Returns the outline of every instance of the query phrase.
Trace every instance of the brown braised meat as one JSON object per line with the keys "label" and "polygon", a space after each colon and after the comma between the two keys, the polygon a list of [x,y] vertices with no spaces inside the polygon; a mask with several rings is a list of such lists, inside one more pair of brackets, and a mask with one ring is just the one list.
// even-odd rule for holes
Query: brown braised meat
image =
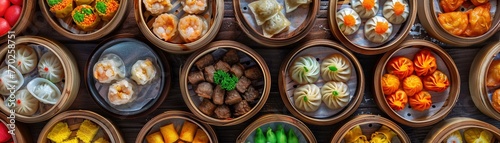
{"label": "brown braised meat", "polygon": [[241,101],[242,99],[239,93],[235,90],[230,90],[232,91],[227,91],[226,93],[225,104],[232,105],[237,103]]}
{"label": "brown braised meat", "polygon": [[236,77],[240,78],[243,74],[244,67],[242,65],[238,64],[234,64],[233,66],[232,64],[232,68],[231,66],[230,72],[236,76]]}
{"label": "brown braised meat", "polygon": [[224,103],[225,90],[220,87],[222,86],[218,85],[217,85],[214,90],[213,100],[214,104],[219,105],[225,104]]}
{"label": "brown braised meat", "polygon": [[200,70],[201,70],[207,66],[213,64],[214,62],[213,56],[210,54],[206,54],[206,55],[202,57],[195,62],[196,67]]}
{"label": "brown braised meat", "polygon": [[192,71],[194,72],[190,72],[188,76],[188,79],[189,83],[193,84],[191,85],[196,85],[198,83],[202,81],[206,81],[205,80],[203,73],[204,72],[198,71]]}
{"label": "brown braised meat", "polygon": [[250,68],[246,70],[245,69],[244,75],[248,78],[254,80],[256,80],[262,78],[263,74],[262,76],[262,72],[261,70],[258,66],[254,66]]}
{"label": "brown braised meat", "polygon": [[227,72],[229,71],[231,67],[230,66],[228,63],[222,61],[218,61],[215,65],[215,69],[217,70],[221,70]]}
{"label": "brown braised meat", "polygon": [[215,110],[215,117],[221,119],[227,119],[231,117],[231,112],[228,106],[224,105],[222,105],[218,106]]}
{"label": "brown braised meat", "polygon": [[240,116],[245,114],[251,110],[251,108],[247,102],[246,100],[242,100],[242,101],[235,105],[234,104],[235,114],[233,115],[237,116]]}
{"label": "brown braised meat", "polygon": [[244,94],[243,97],[246,101],[251,102],[255,102],[253,101],[259,97],[259,93],[256,89],[251,86],[250,86]]}
{"label": "brown braised meat", "polygon": [[233,49],[229,49],[231,50],[228,50],[228,52],[225,52],[227,53],[223,56],[222,60],[227,63],[232,64],[239,63],[239,59],[240,61],[238,54],[237,56],[237,51]]}
{"label": "brown braised meat", "polygon": [[210,101],[211,100],[205,99],[200,103],[199,108],[199,110],[203,113],[209,116],[213,115],[214,111],[216,107],[217,106]]}
{"label": "brown braised meat", "polygon": [[214,74],[216,71],[213,65],[208,65],[210,66],[206,66],[204,70],[204,73],[206,81],[211,82],[209,83],[214,83],[214,77],[213,79]]}
{"label": "brown braised meat", "polygon": [[251,82],[249,79],[244,76],[242,76],[238,81],[237,85],[236,83],[236,88],[240,93],[244,93],[247,89],[250,86]]}
{"label": "brown braised meat", "polygon": [[211,99],[213,94],[213,86],[209,83],[207,82],[203,82],[199,84],[198,85],[195,91],[198,95],[199,96],[204,98]]}

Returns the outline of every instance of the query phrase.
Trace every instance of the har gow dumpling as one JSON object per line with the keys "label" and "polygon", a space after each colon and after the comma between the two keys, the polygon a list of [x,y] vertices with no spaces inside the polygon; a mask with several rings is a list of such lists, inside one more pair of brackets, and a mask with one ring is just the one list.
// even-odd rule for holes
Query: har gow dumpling
{"label": "har gow dumpling", "polygon": [[375,16],[377,12],[379,7],[378,0],[352,0],[351,3],[352,8],[362,17],[360,18],[369,18]]}
{"label": "har gow dumpling", "polygon": [[109,54],[105,55],[94,65],[93,70],[93,74],[95,79],[101,83],[109,83],[112,81],[121,79],[125,77],[125,68],[124,64],[122,60],[118,55],[114,54]]}
{"label": "har gow dumpling", "polygon": [[364,29],[365,30],[364,33],[365,37],[370,41],[376,43],[382,43],[388,40],[390,35],[392,34],[392,28],[393,30],[392,24],[388,22],[385,18],[378,16],[376,16],[366,21]]}
{"label": "har gow dumpling", "polygon": [[12,64],[15,67],[23,74],[24,74],[28,73],[32,71],[36,68],[38,61],[37,57],[38,58],[37,54],[33,48],[26,45],[17,45],[16,48],[16,56],[15,54],[16,63]]}
{"label": "har gow dumpling", "polygon": [[333,81],[346,82],[350,79],[352,71],[351,68],[351,64],[349,60],[344,56],[338,53],[336,53],[327,57],[322,61],[321,66],[321,71],[322,79],[326,81]]}
{"label": "har gow dumpling", "polygon": [[28,116],[35,114],[38,109],[39,105],[39,100],[32,96],[27,89],[22,89],[18,91],[17,91],[15,95],[15,99],[13,102],[15,103],[9,103],[9,100],[5,100],[5,103],[8,108],[13,107],[13,108],[17,114]]}
{"label": "har gow dumpling", "polygon": [[322,100],[321,99],[320,88],[317,86],[313,84],[306,84],[300,86],[296,88],[293,95],[295,106],[298,109],[302,111],[309,112],[313,112],[317,110],[318,110]]}
{"label": "har gow dumpling", "polygon": [[301,5],[303,5],[308,4],[312,2],[312,0],[285,0],[286,12],[287,13],[291,12],[293,11]]}
{"label": "har gow dumpling", "polygon": [[406,21],[407,18],[409,14],[409,7],[408,3],[404,0],[389,0],[385,2],[383,10],[383,14],[386,19],[393,24],[400,24]]}
{"label": "har gow dumpling", "polygon": [[320,65],[318,61],[314,57],[310,56],[301,56],[303,57],[299,57],[294,60],[293,64],[289,70],[289,74],[293,80],[299,84],[315,83],[318,79],[320,75]]}
{"label": "har gow dumpling", "polygon": [[54,54],[50,52],[46,53],[41,57],[41,58],[38,64],[38,68],[39,76],[49,80],[54,83],[57,83],[61,81],[64,77],[64,71],[63,66],[61,62],[58,57]]}
{"label": "har gow dumpling", "polygon": [[337,24],[341,32],[346,35],[350,35],[356,32],[359,28],[361,24],[361,19],[359,15],[353,9],[349,8],[346,8],[339,10],[336,16]]}
{"label": "har gow dumpling", "polygon": [[22,87],[20,86],[24,84],[24,78],[20,71],[13,66],[11,64],[0,69],[0,94],[5,95],[9,95],[20,89]]}
{"label": "har gow dumpling", "polygon": [[348,85],[342,82],[328,82],[321,87],[322,100],[327,106],[329,108],[334,110],[343,108],[343,107],[347,106],[350,101],[350,94]]}
{"label": "har gow dumpling", "polygon": [[109,86],[108,97],[109,102],[114,105],[121,105],[129,103],[135,100],[136,96],[134,90],[135,92],[136,86],[132,82],[127,79],[123,79]]}
{"label": "har gow dumpling", "polygon": [[155,66],[151,60],[147,59],[145,60],[140,60],[135,63],[132,67],[132,71],[131,72],[132,76],[131,79],[133,79],[136,83],[140,85],[144,85],[148,83],[153,80],[156,76],[157,71],[156,70]]}
{"label": "har gow dumpling", "polygon": [[281,11],[282,7],[276,0],[257,0],[247,5],[252,12],[253,13],[257,23],[259,26],[263,24]]}
{"label": "har gow dumpling", "polygon": [[274,16],[263,24],[262,26],[263,32],[265,37],[270,38],[279,33],[286,31],[289,27],[291,23],[290,22],[283,13],[280,12]]}

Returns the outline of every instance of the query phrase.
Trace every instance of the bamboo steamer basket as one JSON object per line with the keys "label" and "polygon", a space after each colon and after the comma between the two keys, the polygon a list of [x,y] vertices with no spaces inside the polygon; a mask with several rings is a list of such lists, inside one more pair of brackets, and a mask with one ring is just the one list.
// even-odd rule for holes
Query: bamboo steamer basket
{"label": "bamboo steamer basket", "polygon": [[500,11],[498,10],[500,3],[496,0],[490,0],[492,1],[496,1],[497,5],[491,5],[498,7],[492,19],[492,24],[489,31],[480,36],[474,37],[466,37],[458,36],[451,34],[444,30],[440,24],[436,13],[436,9],[440,7],[438,4],[437,0],[418,0],[418,14],[419,20],[422,25],[431,36],[435,38],[444,43],[459,47],[464,47],[480,43],[485,41],[489,38],[496,34],[500,28]]}
{"label": "bamboo steamer basket", "polygon": [[[142,128],[138,134],[138,135],[135,142],[137,143],[141,143],[146,142],[145,137],[149,134],[153,132],[153,128],[156,128],[155,131],[159,131],[159,127],[166,125],[170,123],[173,123],[177,130],[178,132],[180,128],[181,126],[182,128],[182,124],[177,124],[180,119],[181,120],[188,121],[197,125],[197,127],[201,129],[206,133],[210,143],[218,143],[217,135],[210,125],[207,124],[203,122],[195,116],[192,114],[187,112],[181,111],[168,111],[158,115],[147,122]],[[179,120],[176,122],[173,120]]]}
{"label": "bamboo steamer basket", "polygon": [[[361,126],[362,130],[364,129],[362,128],[367,128],[374,132],[375,131],[379,128],[378,126],[384,125],[386,126],[396,133],[400,143],[411,143],[410,139],[403,129],[395,123],[388,119],[380,116],[378,115],[358,115],[346,123],[336,132],[331,141],[331,143],[339,143],[343,141],[346,134],[349,131],[355,126]],[[370,137],[370,133],[369,135],[365,137]]]}
{"label": "bamboo steamer basket", "polygon": [[[8,116],[2,113],[0,113],[0,123],[4,124],[6,125],[8,130],[12,129],[6,124],[9,124],[14,123],[15,129],[14,133],[16,135],[12,138],[14,143],[31,143],[32,141],[31,135],[29,130],[26,128],[26,124],[15,122],[15,118],[8,117]],[[13,122],[11,121],[14,120]]]}
{"label": "bamboo steamer basket", "polygon": [[[278,78],[279,90],[282,100],[289,111],[297,118],[307,123],[317,125],[331,125],[345,119],[356,111],[363,99],[363,95],[365,87],[365,80],[361,64],[359,62],[355,56],[351,52],[341,45],[332,41],[323,39],[311,40],[299,46],[299,48],[294,49],[285,59],[281,65],[280,72]],[[292,65],[295,58],[304,55],[313,55],[317,60],[334,53],[338,53],[343,54],[346,58],[350,60],[352,72],[351,77],[347,84],[349,85],[351,94],[352,96],[348,105],[339,111],[327,117],[317,118],[307,115],[296,108],[292,100],[290,100],[297,85],[290,77],[288,74],[289,69]],[[316,82],[316,84],[328,82],[321,79]],[[356,86],[353,91],[351,84]],[[313,48],[321,47],[323,49],[313,49]],[[356,75],[355,79],[352,78]],[[321,110],[321,106],[318,110]]]}
{"label": "bamboo steamer basket", "polygon": [[[299,137],[299,143],[301,139],[306,142],[311,143],[317,143],[316,139],[314,135],[311,131],[304,123],[297,119],[293,117],[285,115],[279,114],[268,114],[261,117],[260,117],[245,128],[241,134],[237,137],[236,142],[237,143],[246,143],[248,138],[252,138],[253,133],[256,129],[261,127],[265,125],[267,125],[272,126],[269,124],[280,124],[284,125],[285,130],[285,134],[287,134],[287,131],[294,128],[296,129],[295,134],[300,134],[296,132],[299,131],[301,135],[302,133],[303,138]],[[264,135],[265,133],[265,129],[263,129]],[[287,127],[286,126],[288,126],[288,130],[286,129]],[[275,127],[273,130],[276,131]]]}
{"label": "bamboo steamer basket", "polygon": [[[458,100],[460,88],[460,79],[459,75],[458,70],[451,56],[447,54],[447,52],[438,46],[430,42],[423,40],[409,40],[404,42],[397,48],[384,54],[377,65],[375,70],[374,81],[374,87],[375,99],[377,104],[379,108],[387,114],[393,119],[397,122],[407,126],[414,127],[420,127],[427,126],[435,124],[446,117],[451,111],[453,107]],[[429,114],[414,115],[411,114],[414,109],[405,108],[403,116],[401,111],[397,111],[401,113],[400,115],[390,107],[387,102],[381,86],[381,82],[382,77],[385,72],[385,67],[390,59],[392,57],[398,54],[398,52],[402,51],[407,48],[426,48],[431,50],[435,56],[437,61],[438,65],[440,64],[440,58],[448,71],[448,78],[450,82],[449,91],[446,99],[440,99],[444,101],[437,103],[433,102],[432,108],[427,111],[434,113],[433,115],[429,116]],[[438,105],[442,105],[440,109]],[[443,71],[446,75],[446,71],[440,70]],[[438,66],[438,70],[441,68]],[[406,105],[409,106],[409,103]],[[418,113],[418,111],[414,111]]]}
{"label": "bamboo steamer basket", "polygon": [[[283,8],[281,12],[286,15],[296,15],[293,17],[287,17],[290,21],[294,29],[289,28],[289,31],[278,34],[270,38],[265,37],[262,33],[262,30],[253,19],[255,19],[248,5],[248,4],[254,0],[233,0],[233,8],[236,19],[242,31],[250,38],[258,43],[267,47],[279,47],[289,45],[297,42],[307,36],[309,32],[314,26],[315,21],[320,8],[320,0],[314,0],[310,3],[307,11],[301,10],[300,11],[301,7],[305,7],[305,5],[302,5],[294,11],[289,13],[285,13],[285,9],[284,0],[278,0],[279,3],[282,4]],[[296,21],[303,22],[299,25],[295,25]],[[307,16],[305,17],[299,17],[301,16]],[[253,20],[249,20],[250,17]]]}
{"label": "bamboo steamer basket", "polygon": [[[152,32],[153,26],[156,16],[154,16],[144,8],[143,0],[134,0],[134,12],[136,21],[140,30],[147,39],[152,43],[162,49],[170,53],[182,54],[186,54],[194,52],[194,51],[203,47],[210,43],[216,36],[222,24],[224,16],[224,0],[207,0],[207,9],[202,15],[205,19],[209,18],[211,19],[206,21],[209,25],[209,30],[199,39],[195,41],[188,43],[177,43],[167,42],[159,38]],[[181,3],[182,0],[171,0],[173,7],[173,9],[168,13],[172,13],[180,18],[184,15],[188,15],[183,13],[183,9]],[[179,33],[177,32],[175,37],[180,37]]]}
{"label": "bamboo steamer basket", "polygon": [[[80,80],[79,71],[75,59],[69,50],[63,45],[58,42],[51,40],[47,38],[35,36],[23,36],[15,38],[15,44],[34,44],[41,45],[45,47],[50,51],[56,55],[61,61],[64,71],[65,81],[63,90],[61,90],[61,97],[57,103],[49,109],[43,113],[37,115],[29,116],[21,115],[16,113],[16,120],[27,123],[35,123],[44,121],[49,119],[55,116],[55,115],[68,109],[76,98],[80,87]],[[9,49],[7,44],[4,44],[2,50],[0,50],[0,59],[4,59]],[[0,109],[3,113],[10,114],[10,109],[4,105],[5,104],[0,104]],[[0,102],[3,103],[4,100],[0,98]]]}
{"label": "bamboo steamer basket", "polygon": [[[409,33],[417,17],[417,0],[406,0],[408,3],[410,9],[409,14],[405,22],[403,23],[398,31],[392,31],[397,33],[393,38],[389,38],[384,44],[378,46],[372,47],[364,46],[357,44],[350,38],[342,33],[339,28],[337,24],[338,22],[336,18],[337,12],[341,5],[345,4],[350,2],[350,0],[330,0],[328,12],[329,13],[328,18],[330,29],[334,35],[341,43],[354,52],[366,55],[374,55],[384,53],[393,49],[397,47],[405,40]],[[379,1],[380,9],[379,11],[382,11],[384,3]],[[364,26],[360,26],[360,30],[364,30]],[[356,39],[365,39],[364,34],[363,37]]]}
{"label": "bamboo steamer basket", "polygon": [[[48,134],[57,123],[62,121],[67,123],[70,129],[74,132],[72,135],[76,136],[76,132],[81,124],[84,120],[88,120],[99,126],[100,128],[95,137],[102,137],[112,143],[121,143],[126,142],[121,135],[119,130],[111,121],[100,115],[94,112],[86,110],[71,110],[62,113],[58,115],[49,121],[44,127],[40,133],[37,142],[40,143],[51,143],[51,141],[47,138]],[[94,138],[95,141],[98,138]]]}
{"label": "bamboo steamer basket", "polygon": [[[21,12],[20,16],[18,20],[14,26],[11,26],[11,31],[13,31],[16,33],[12,34],[13,35],[18,35],[24,31],[31,23],[31,21],[35,13],[36,5],[36,3],[31,1],[32,0],[23,0],[23,3]],[[12,38],[9,38],[9,33],[5,33],[7,34],[1,35],[0,39],[0,43],[3,43],[10,39],[11,40],[13,40],[12,36],[10,36]]]}
{"label": "bamboo steamer basket", "polygon": [[[90,32],[76,33],[72,32],[68,29],[62,26],[59,18],[56,18],[54,14],[50,12],[50,8],[46,0],[39,0],[40,9],[44,17],[51,27],[56,31],[62,35],[73,40],[82,41],[88,41],[97,40],[102,38],[118,28],[120,24],[124,22],[128,14],[129,14],[130,4],[127,0],[117,0],[120,2],[120,6],[112,19],[108,23],[104,25],[103,21],[96,27],[96,31]],[[64,25],[66,25],[73,30],[77,28],[76,24],[74,24],[72,18],[69,18],[71,15],[65,18]]]}
{"label": "bamboo steamer basket", "polygon": [[[250,48],[240,43],[233,41],[221,40],[223,41],[217,41],[210,44],[192,54],[186,61],[186,62],[182,67],[180,74],[180,85],[181,91],[184,101],[188,107],[195,116],[199,118],[203,121],[209,124],[217,126],[227,126],[236,125],[241,123],[249,119],[259,112],[266,102],[268,98],[270,92],[271,82],[271,77],[270,72],[266,63],[262,57],[256,52]],[[194,63],[203,56],[210,53],[222,48],[225,49],[234,49],[245,54],[255,62],[255,64],[259,66],[262,71],[263,77],[262,86],[262,90],[256,89],[263,92],[262,93],[259,100],[252,108],[252,109],[245,114],[235,118],[227,120],[221,119],[217,119],[213,117],[208,116],[200,111],[197,104],[192,100],[198,96],[189,92],[195,90],[188,87],[188,74],[192,67],[195,67]]]}
{"label": "bamboo steamer basket", "polygon": [[488,88],[486,84],[487,73],[491,63],[495,57],[500,51],[500,43],[498,41],[485,46],[482,50],[478,52],[471,66],[469,77],[469,87],[471,96],[474,103],[479,110],[486,115],[497,120],[500,120],[500,113],[495,110],[492,105],[488,93]]}
{"label": "bamboo steamer basket", "polygon": [[495,141],[490,141],[493,142],[498,142],[500,139],[500,129],[499,129],[493,125],[482,121],[470,118],[464,117],[455,117],[443,121],[435,126],[431,130],[427,135],[424,141],[424,143],[437,143],[446,142],[446,139],[449,135],[455,131],[470,128],[477,128],[489,131],[493,134],[494,138]]}

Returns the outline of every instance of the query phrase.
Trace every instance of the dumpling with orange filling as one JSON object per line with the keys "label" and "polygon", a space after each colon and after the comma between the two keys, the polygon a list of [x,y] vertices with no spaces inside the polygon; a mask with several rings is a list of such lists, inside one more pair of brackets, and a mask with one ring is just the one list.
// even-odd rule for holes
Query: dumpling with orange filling
{"label": "dumpling with orange filling", "polygon": [[442,72],[438,70],[436,70],[432,75],[426,76],[423,80],[425,89],[430,91],[441,92],[445,91],[449,86],[450,84],[447,75]]}
{"label": "dumpling with orange filling", "polygon": [[408,58],[401,56],[396,56],[398,57],[394,57],[389,60],[386,66],[387,72],[396,76],[400,79],[402,79],[413,74],[414,68],[413,62]]}
{"label": "dumpling with orange filling", "polygon": [[398,90],[400,85],[400,82],[398,77],[392,74],[384,74],[381,81],[382,89],[382,90],[385,95],[389,95],[392,94]]}
{"label": "dumpling with orange filling", "polygon": [[400,24],[406,21],[406,20],[409,15],[409,7],[408,3],[404,0],[387,0],[384,5],[383,12],[384,17],[390,22],[393,24]]}
{"label": "dumpling with orange filling", "polygon": [[500,85],[500,60],[493,60],[489,67],[487,75],[486,84],[487,86],[494,87]]}
{"label": "dumpling with orange filling", "polygon": [[465,1],[466,0],[440,0],[440,5],[444,12],[452,12],[454,11],[462,5]]}
{"label": "dumpling with orange filling", "polygon": [[393,28],[392,24],[387,21],[384,17],[378,16],[376,16],[366,21],[364,29],[364,34],[367,39],[372,42],[377,43],[382,43],[387,41],[392,33]]}
{"label": "dumpling with orange filling", "polygon": [[359,14],[361,18],[370,18],[374,16],[375,16],[378,11],[379,7],[379,3],[378,0],[352,0],[351,3],[352,8]]}
{"label": "dumpling with orange filling", "polygon": [[438,20],[443,29],[454,35],[460,36],[464,33],[467,28],[468,24],[468,17],[466,13],[462,12],[447,12],[449,13],[444,13],[438,14]]}
{"label": "dumpling with orange filling", "polygon": [[390,107],[394,110],[399,111],[404,109],[408,101],[408,97],[405,91],[404,91],[400,89],[393,94],[389,95],[386,96],[386,100]]}
{"label": "dumpling with orange filling", "polygon": [[491,98],[491,103],[493,107],[496,111],[500,113],[500,89],[496,89],[493,94]]}
{"label": "dumpling with orange filling", "polygon": [[483,4],[485,4],[489,2],[489,0],[471,0],[471,1],[475,6],[479,6]]}
{"label": "dumpling with orange filling", "polygon": [[437,68],[437,66],[436,59],[432,53],[429,49],[423,49],[416,53],[413,60],[414,62],[415,68],[415,72],[417,76],[426,76],[435,72]]}
{"label": "dumpling with orange filling", "polygon": [[419,111],[424,111],[428,109],[429,109],[432,104],[431,94],[429,92],[425,91],[422,91],[409,98],[409,103],[412,109]]}
{"label": "dumpling with orange filling", "polygon": [[469,21],[468,26],[464,33],[465,35],[470,37],[479,36],[485,33],[490,29],[492,21],[490,14],[491,3],[488,3],[483,5],[475,7],[472,11],[468,11]]}
{"label": "dumpling with orange filling", "polygon": [[421,91],[422,91],[423,87],[422,81],[419,77],[415,75],[410,75],[412,76],[406,77],[403,81],[403,89],[407,94],[408,96],[412,96]]}
{"label": "dumpling with orange filling", "polygon": [[359,16],[353,9],[349,8],[344,8],[339,11],[336,16],[337,24],[342,33],[343,33],[346,35],[350,35],[356,32],[359,28],[361,24],[361,19]]}

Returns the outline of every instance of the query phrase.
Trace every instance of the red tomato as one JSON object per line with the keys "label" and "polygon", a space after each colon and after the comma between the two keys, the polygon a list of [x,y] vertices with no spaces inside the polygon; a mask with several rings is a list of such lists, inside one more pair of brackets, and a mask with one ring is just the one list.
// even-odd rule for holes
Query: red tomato
{"label": "red tomato", "polygon": [[0,16],[4,16],[4,15],[6,11],[10,5],[10,4],[9,0],[0,0]]}
{"label": "red tomato", "polygon": [[15,5],[22,6],[23,2],[23,0],[10,0],[11,3]]}
{"label": "red tomato", "polygon": [[3,35],[7,33],[11,28],[7,21],[3,18],[0,18],[0,35]]}
{"label": "red tomato", "polygon": [[19,18],[21,13],[21,7],[17,5],[13,5],[9,7],[6,12],[4,16],[5,20],[7,20],[7,21],[11,27],[15,25]]}

